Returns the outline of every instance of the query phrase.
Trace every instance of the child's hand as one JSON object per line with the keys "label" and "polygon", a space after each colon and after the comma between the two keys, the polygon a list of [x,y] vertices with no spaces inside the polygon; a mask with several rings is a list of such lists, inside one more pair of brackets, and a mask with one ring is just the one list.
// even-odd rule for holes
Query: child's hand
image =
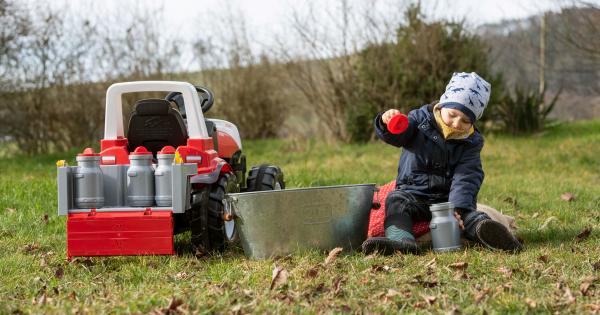
{"label": "child's hand", "polygon": [[454,213],[455,217],[457,220],[459,224],[460,229],[463,230],[464,230],[464,224],[462,219],[459,213],[455,211]]}
{"label": "child's hand", "polygon": [[387,125],[391,118],[396,115],[401,113],[399,110],[395,109],[388,109],[382,116],[382,122]]}

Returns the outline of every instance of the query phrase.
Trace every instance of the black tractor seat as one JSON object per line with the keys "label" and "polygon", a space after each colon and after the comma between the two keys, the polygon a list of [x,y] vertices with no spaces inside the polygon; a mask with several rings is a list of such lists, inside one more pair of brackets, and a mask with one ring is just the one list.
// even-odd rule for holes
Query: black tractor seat
{"label": "black tractor seat", "polygon": [[169,145],[176,148],[182,145],[186,145],[188,136],[186,125],[179,111],[171,106],[167,100],[161,99],[144,99],[136,102],[130,116],[127,133],[128,144],[128,148],[130,152],[139,146],[143,146],[155,155],[165,146]]}

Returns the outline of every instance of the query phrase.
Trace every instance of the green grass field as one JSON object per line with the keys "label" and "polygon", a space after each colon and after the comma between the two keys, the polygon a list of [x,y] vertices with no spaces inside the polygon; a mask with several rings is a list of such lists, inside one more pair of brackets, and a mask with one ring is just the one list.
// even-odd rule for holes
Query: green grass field
{"label": "green grass field", "polygon": [[[554,126],[542,134],[520,138],[489,135],[482,155],[486,177],[478,200],[517,218],[519,236],[524,240],[526,249],[518,254],[492,252],[479,247],[471,247],[457,253],[443,254],[428,253],[420,256],[366,257],[359,253],[342,254],[332,264],[323,265],[328,253],[310,252],[272,260],[258,261],[246,259],[238,247],[210,258],[196,259],[189,250],[188,233],[177,237],[178,256],[117,257],[65,260],[65,218],[56,216],[55,160],[64,158],[72,160],[74,154],[5,158],[0,161],[0,313],[177,313],[282,313],[359,312],[488,313],[600,313],[600,120]],[[282,166],[288,187],[299,187],[372,182],[382,184],[394,179],[399,151],[380,142],[363,145],[330,145],[318,142],[269,140],[245,142],[245,150],[251,164],[270,162]],[[288,274],[287,281],[270,291],[273,266],[284,268]],[[570,202],[560,199],[564,192],[574,193],[576,199]],[[576,237],[587,228],[593,229],[588,237]]]}

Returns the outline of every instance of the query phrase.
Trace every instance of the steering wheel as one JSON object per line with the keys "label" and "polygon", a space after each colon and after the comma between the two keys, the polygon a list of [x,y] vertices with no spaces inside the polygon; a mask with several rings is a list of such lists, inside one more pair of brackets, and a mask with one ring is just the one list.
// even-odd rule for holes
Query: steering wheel
{"label": "steering wheel", "polygon": [[[212,91],[207,88],[200,86],[195,85],[194,87],[199,94],[201,101],[201,108],[203,113],[207,113],[212,106],[213,106],[214,102],[214,95]],[[165,100],[176,103],[183,118],[186,118],[186,114],[183,97],[180,92],[171,92],[166,95]]]}

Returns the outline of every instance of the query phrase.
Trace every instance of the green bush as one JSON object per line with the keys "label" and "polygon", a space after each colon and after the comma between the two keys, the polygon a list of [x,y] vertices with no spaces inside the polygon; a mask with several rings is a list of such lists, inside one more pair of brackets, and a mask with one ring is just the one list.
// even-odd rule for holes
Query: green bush
{"label": "green bush", "polygon": [[547,104],[545,99],[546,90],[541,91],[528,88],[520,88],[516,87],[513,93],[506,93],[496,108],[496,115],[503,131],[507,132],[514,135],[535,132],[543,129],[547,121],[547,117],[554,107],[560,94],[559,91]]}
{"label": "green bush", "polygon": [[[487,45],[476,35],[468,33],[463,24],[445,21],[427,22],[418,5],[409,7],[405,14],[407,24],[398,26],[395,42],[370,45],[359,53],[355,65],[356,72],[355,95],[357,99],[348,103],[346,114],[347,118],[346,125],[350,140],[355,142],[368,141],[374,137],[371,121],[378,112],[391,108],[397,108],[405,113],[424,104],[437,101],[443,92],[453,72],[476,72],[492,84],[492,93],[489,104],[491,108],[502,96],[502,78],[498,75],[493,75],[489,66]],[[484,115],[478,126],[481,130],[486,120],[493,115]]]}

